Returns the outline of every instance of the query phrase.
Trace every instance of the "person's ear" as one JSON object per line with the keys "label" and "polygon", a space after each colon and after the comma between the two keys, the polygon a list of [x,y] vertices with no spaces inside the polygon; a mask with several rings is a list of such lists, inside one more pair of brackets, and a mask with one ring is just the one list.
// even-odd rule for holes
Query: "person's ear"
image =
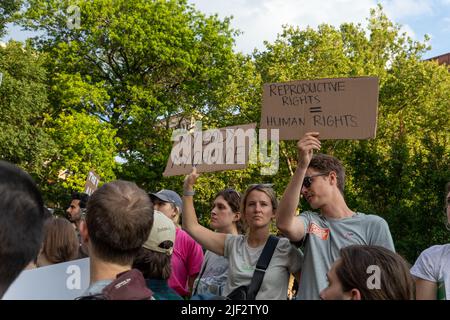
{"label": "person's ear", "polygon": [[181,214],[181,208],[177,206],[175,206],[175,210],[174,211],[175,213],[173,217],[176,218],[174,217],[179,217]]}
{"label": "person's ear", "polygon": [[332,171],[329,174],[329,179],[331,184],[333,185],[337,185],[337,176],[336,172]]}
{"label": "person's ear", "polygon": [[173,214],[171,218],[171,219],[175,224],[175,225],[179,226],[180,222],[181,214],[181,208],[177,207],[179,206],[174,206]]}
{"label": "person's ear", "polygon": [[349,291],[345,293],[347,299],[352,300],[362,300],[361,298],[361,294],[359,290],[355,288],[354,288]]}
{"label": "person's ear", "polygon": [[239,212],[234,212],[233,215],[233,220],[231,221],[235,222],[238,222],[241,218],[241,213]]}
{"label": "person's ear", "polygon": [[83,243],[87,243],[89,239],[89,234],[86,222],[84,219],[80,221],[79,230],[80,235]]}

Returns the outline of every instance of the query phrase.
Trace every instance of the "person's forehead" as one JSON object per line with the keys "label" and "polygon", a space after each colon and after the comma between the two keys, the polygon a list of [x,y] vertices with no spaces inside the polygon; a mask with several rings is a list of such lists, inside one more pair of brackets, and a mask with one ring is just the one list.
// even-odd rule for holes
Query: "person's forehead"
{"label": "person's forehead", "polygon": [[220,204],[218,203],[224,204],[228,204],[226,200],[222,197],[224,196],[219,195],[221,196],[216,197],[214,201],[215,204]]}
{"label": "person's forehead", "polygon": [[264,192],[259,190],[252,190],[249,194],[247,200],[259,200],[270,201],[270,197]]}
{"label": "person's forehead", "polygon": [[76,200],[72,200],[71,203],[71,205],[78,206],[79,206],[80,200],[74,199]]}

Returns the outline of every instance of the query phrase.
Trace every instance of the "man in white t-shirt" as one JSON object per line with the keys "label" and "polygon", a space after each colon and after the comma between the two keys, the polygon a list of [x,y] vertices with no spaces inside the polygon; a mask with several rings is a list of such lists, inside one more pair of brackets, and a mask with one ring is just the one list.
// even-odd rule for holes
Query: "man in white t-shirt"
{"label": "man in white t-shirt", "polygon": [[[450,244],[433,246],[423,251],[411,269],[411,273],[416,279],[416,300],[432,300],[436,299],[441,300],[450,300]],[[450,181],[446,186],[446,205],[447,227],[450,231]]]}

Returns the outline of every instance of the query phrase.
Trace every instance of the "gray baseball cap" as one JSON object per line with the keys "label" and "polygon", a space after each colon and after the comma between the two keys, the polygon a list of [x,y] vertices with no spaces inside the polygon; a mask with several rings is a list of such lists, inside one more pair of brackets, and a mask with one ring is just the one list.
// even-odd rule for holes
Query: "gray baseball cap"
{"label": "gray baseball cap", "polygon": [[150,196],[152,200],[156,198],[160,200],[160,201],[172,203],[179,208],[180,212],[182,209],[182,200],[180,196],[174,191],[165,189],[162,190],[156,193],[149,193],[149,197]]}

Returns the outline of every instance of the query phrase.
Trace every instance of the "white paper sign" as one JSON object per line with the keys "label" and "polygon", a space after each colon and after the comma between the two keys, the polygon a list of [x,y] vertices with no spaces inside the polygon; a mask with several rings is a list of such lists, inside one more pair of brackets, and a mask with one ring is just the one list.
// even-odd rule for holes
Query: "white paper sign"
{"label": "white paper sign", "polygon": [[3,300],[72,300],[82,295],[89,286],[90,276],[89,258],[80,259],[24,271],[18,277],[9,288],[3,297]]}

